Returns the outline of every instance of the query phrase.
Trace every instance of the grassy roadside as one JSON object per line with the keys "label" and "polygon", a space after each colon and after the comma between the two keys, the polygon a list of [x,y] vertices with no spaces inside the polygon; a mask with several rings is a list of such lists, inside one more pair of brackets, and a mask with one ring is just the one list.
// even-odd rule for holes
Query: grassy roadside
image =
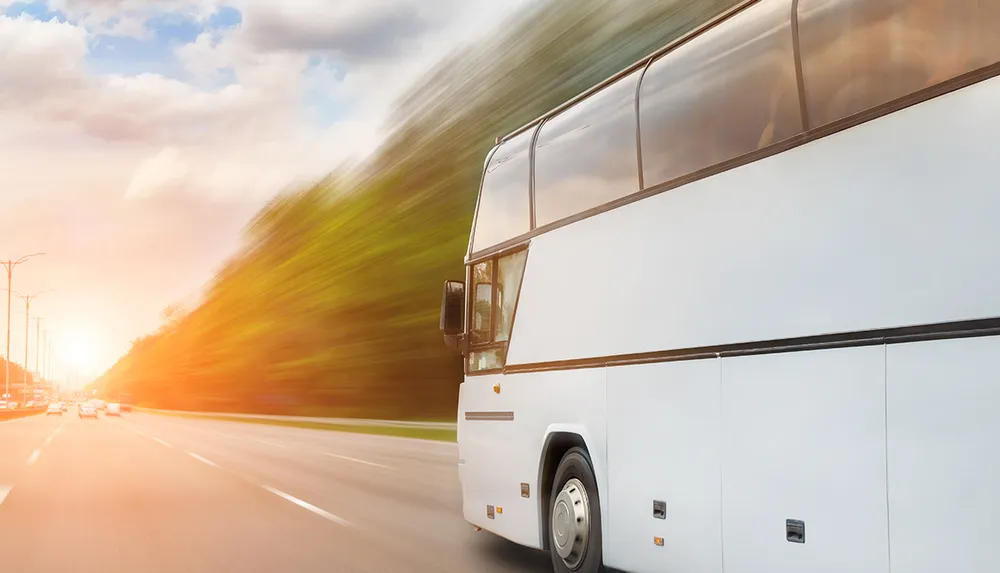
{"label": "grassy roadside", "polygon": [[0,410],[0,421],[5,421],[33,416],[42,414],[46,412],[46,408],[36,408],[34,409],[6,410]]}
{"label": "grassy roadside", "polygon": [[457,441],[457,432],[452,430],[387,426],[376,426],[354,425],[305,421],[275,420],[235,416],[220,416],[216,415],[182,412],[156,412],[138,409],[143,412],[157,415],[187,418],[195,418],[247,423],[315,429],[363,434],[388,436],[451,442]]}

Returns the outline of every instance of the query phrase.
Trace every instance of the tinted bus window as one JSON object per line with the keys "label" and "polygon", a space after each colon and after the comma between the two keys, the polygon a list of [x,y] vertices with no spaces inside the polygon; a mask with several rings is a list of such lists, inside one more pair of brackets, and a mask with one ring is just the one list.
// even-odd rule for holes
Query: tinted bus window
{"label": "tinted bus window", "polygon": [[497,323],[496,336],[496,341],[509,341],[515,306],[526,262],[527,250],[523,250],[508,256],[502,257],[498,261],[497,301],[495,314]]}
{"label": "tinted bus window", "polygon": [[472,323],[470,331],[472,344],[491,343],[492,335],[491,311],[492,307],[492,261],[486,261],[476,265],[473,269],[473,282],[474,286],[473,295]]}
{"label": "tinted bus window", "polygon": [[1000,60],[1000,2],[991,0],[801,0],[799,6],[800,43],[808,113],[813,126],[832,122],[994,63]]}
{"label": "tinted bus window", "polygon": [[486,168],[483,183],[473,243],[473,253],[530,231],[529,188],[530,167],[529,156],[529,146],[535,130],[531,129],[520,134],[504,143],[496,150]]}
{"label": "tinted bus window", "polygon": [[650,187],[756,150],[799,133],[802,129],[790,20],[791,0],[763,0],[760,4],[729,19],[667,54],[651,65],[641,83],[639,114],[645,187]]}
{"label": "tinted bus window", "polygon": [[536,144],[535,155],[535,196],[536,224],[540,226],[559,220],[635,192],[639,191],[636,143],[635,92],[639,73],[635,72],[542,124]]}

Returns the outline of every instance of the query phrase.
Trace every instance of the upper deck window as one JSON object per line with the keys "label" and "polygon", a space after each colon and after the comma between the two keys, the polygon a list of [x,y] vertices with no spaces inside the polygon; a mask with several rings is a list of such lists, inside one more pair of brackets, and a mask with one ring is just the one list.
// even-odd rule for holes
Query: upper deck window
{"label": "upper deck window", "polygon": [[802,0],[799,5],[800,45],[808,113],[813,126],[829,123],[1000,61],[1000,0]]}
{"label": "upper deck window", "polygon": [[635,95],[639,71],[618,81],[545,122],[540,129],[535,148],[535,196],[536,224],[540,226],[565,218],[635,192],[639,190],[637,167]]}
{"label": "upper deck window", "polygon": [[644,184],[650,187],[732,159],[800,133],[802,129],[790,20],[791,0],[764,0],[757,5],[738,14],[664,56],[649,67],[640,87],[640,123]]}
{"label": "upper deck window", "polygon": [[535,130],[531,129],[524,132],[505,142],[498,147],[491,158],[484,175],[475,227],[472,251],[477,252],[522,234],[527,233],[530,229],[530,209],[529,188],[530,172],[529,149]]}

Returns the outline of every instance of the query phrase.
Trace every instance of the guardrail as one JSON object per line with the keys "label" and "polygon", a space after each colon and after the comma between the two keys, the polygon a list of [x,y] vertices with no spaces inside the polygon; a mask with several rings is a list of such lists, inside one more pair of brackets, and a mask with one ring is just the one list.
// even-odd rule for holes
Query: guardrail
{"label": "guardrail", "polygon": [[22,408],[10,410],[6,409],[0,410],[0,421],[7,420],[45,413],[48,407],[40,407],[38,408]]}
{"label": "guardrail", "polygon": [[457,430],[457,423],[443,422],[423,422],[388,420],[348,418],[313,417],[235,413],[201,412],[178,410],[167,410],[147,408],[134,408],[139,411],[154,412],[169,414],[186,414],[227,418],[234,418],[268,420],[294,422],[304,422],[337,425],[348,425],[386,427],[413,428],[440,430]]}

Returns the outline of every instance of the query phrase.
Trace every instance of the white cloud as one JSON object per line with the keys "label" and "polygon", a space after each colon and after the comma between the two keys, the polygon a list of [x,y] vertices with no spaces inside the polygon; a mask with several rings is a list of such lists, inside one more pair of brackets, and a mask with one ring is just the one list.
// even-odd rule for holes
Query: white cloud
{"label": "white cloud", "polygon": [[142,24],[146,17],[160,13],[173,13],[190,17],[203,21],[215,13],[221,2],[214,0],[46,0],[50,10],[60,12],[89,30],[105,33],[146,36]]}
{"label": "white cloud", "polygon": [[[527,0],[293,0],[235,0],[229,4],[243,12],[244,24],[233,29],[210,31],[175,49],[183,74],[134,73],[141,54],[113,53],[130,73],[96,73],[91,57],[103,34],[150,39],[150,17],[173,14],[205,21],[223,5],[221,0],[48,0],[49,8],[67,15],[69,22],[0,16],[0,172],[0,229],[0,251],[11,253],[46,250],[50,257],[21,274],[27,290],[72,284],[40,311],[69,319],[85,308],[113,318],[99,325],[113,350],[101,359],[110,363],[129,340],[156,327],[163,306],[203,285],[219,262],[237,246],[239,230],[256,208],[284,187],[320,177],[347,160],[368,155],[383,138],[380,126],[397,97],[458,42],[476,38]],[[340,118],[334,123],[314,121],[303,102],[307,95],[323,95]],[[114,70],[114,61],[102,59],[101,70]],[[317,58],[324,58],[324,66],[309,66]]]}
{"label": "white cloud", "polygon": [[[221,6],[213,0],[49,0],[49,7],[67,14],[72,23],[0,16],[0,42],[7,56],[0,61],[0,127],[23,133],[57,133],[62,146],[69,140],[81,146],[114,148],[127,145],[134,160],[121,194],[134,199],[162,193],[186,193],[214,199],[269,196],[289,185],[318,177],[347,160],[359,159],[373,150],[383,135],[379,129],[395,99],[455,44],[495,24],[515,5],[479,0],[442,0],[433,3],[414,0],[347,0],[335,3],[319,0],[279,3],[268,0],[237,0],[244,24],[230,30],[208,30],[192,42],[176,47],[176,56],[191,76],[188,82],[153,73],[133,75],[96,75],[88,70],[86,56],[97,34],[143,36],[147,18],[155,14],[174,13],[205,19]],[[332,125],[313,124],[303,103],[307,90],[324,98],[347,118]],[[235,83],[218,88],[221,70],[232,71]],[[329,66],[310,67],[310,59],[323,57]]]}

